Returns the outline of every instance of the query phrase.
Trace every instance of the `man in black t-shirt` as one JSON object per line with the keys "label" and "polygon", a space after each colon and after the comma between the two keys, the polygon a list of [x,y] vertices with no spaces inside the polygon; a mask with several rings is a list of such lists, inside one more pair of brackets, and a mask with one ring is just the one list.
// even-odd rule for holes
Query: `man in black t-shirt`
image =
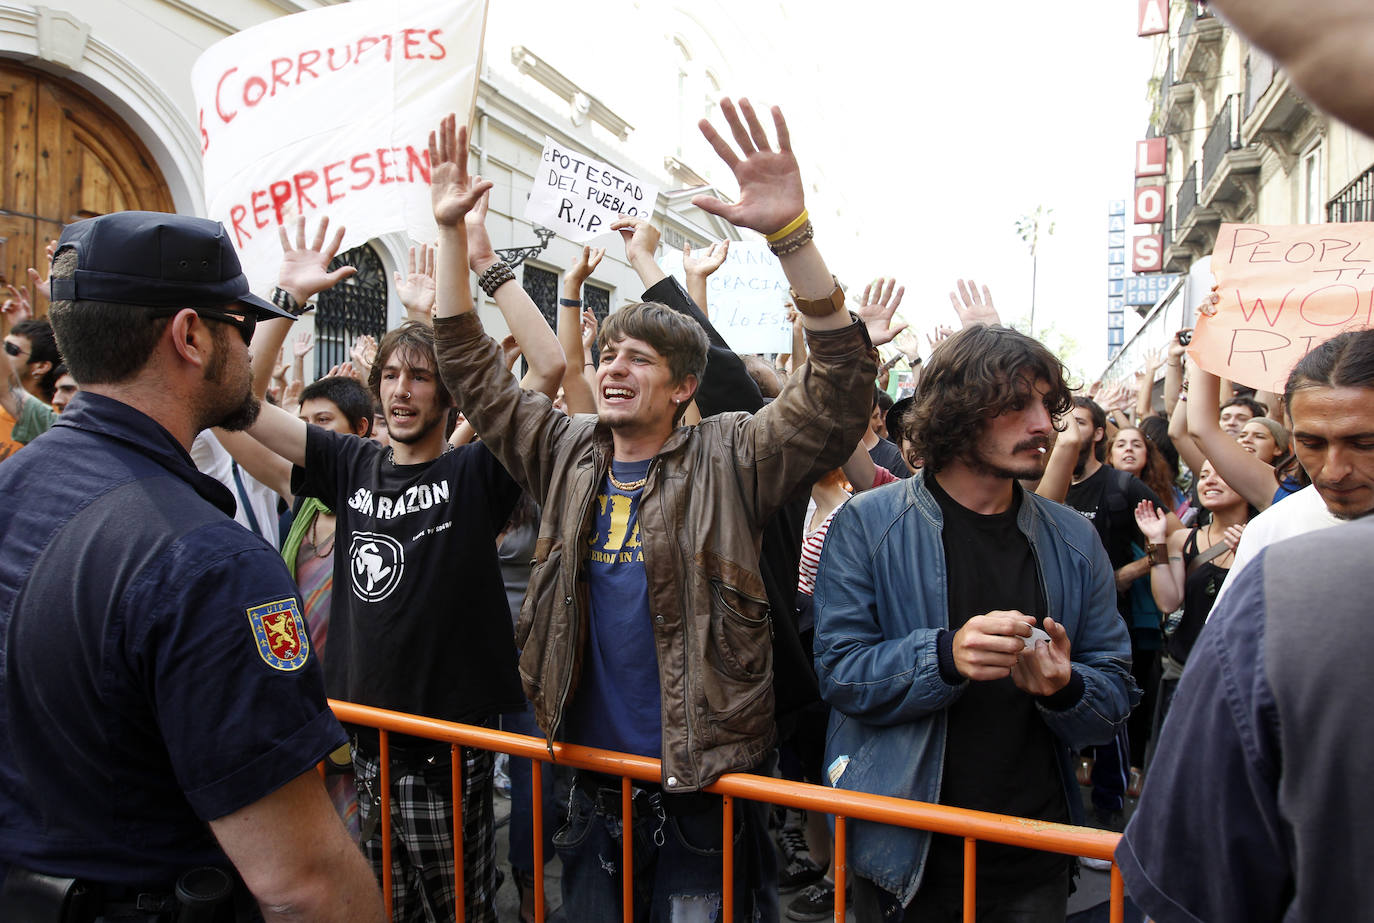
{"label": "man in black t-shirt", "polygon": [[[250,433],[293,464],[292,491],[321,499],[337,512],[330,648],[325,673],[328,694],[347,701],[448,720],[480,724],[523,705],[507,603],[496,550],[496,538],[510,516],[520,489],[483,443],[454,448],[446,441],[445,424],[454,400],[438,374],[431,327],[413,320],[388,333],[382,340],[368,382],[384,410],[391,446],[332,433],[269,407]],[[450,745],[393,734],[391,740],[393,911],[396,919],[448,920],[455,916]],[[492,753],[463,748],[463,830],[465,919],[495,921],[495,881]],[[381,879],[379,756],[376,730],[354,729],[354,756],[364,850]],[[548,386],[562,376],[561,352],[551,330],[546,339],[521,343],[540,387]]]}
{"label": "man in black t-shirt", "polygon": [[[1150,561],[1132,548],[1145,549],[1146,541],[1135,522],[1134,511],[1140,501],[1147,500],[1164,513],[1169,511],[1154,492],[1134,475],[1105,465],[1106,448],[1105,411],[1088,397],[1074,398],[1073,423],[1085,436],[1065,503],[1092,521],[1107,551],[1115,575],[1118,609],[1129,628],[1133,629],[1130,590],[1133,581],[1149,575]],[[1137,632],[1132,630],[1132,672],[1145,694],[1130,723],[1112,744],[1095,748],[1092,776],[1092,798],[1099,825],[1120,830],[1130,765],[1143,766],[1143,745],[1148,734],[1158,670],[1152,667],[1159,654],[1158,649],[1141,649],[1137,643]],[[1139,759],[1132,759],[1130,737],[1136,736]]]}
{"label": "man in black t-shirt", "polygon": [[[910,437],[926,465],[901,488],[860,494],[843,506],[831,525],[817,579],[815,652],[822,694],[833,709],[825,754],[832,786],[1056,822],[1077,818],[1079,808],[1069,763],[1071,748],[1110,739],[1127,714],[1132,686],[1125,669],[1127,637],[1116,611],[1108,561],[1090,527],[1071,511],[1022,490],[1016,479],[1042,476],[1054,419],[1072,406],[1061,363],[1040,344],[1006,327],[972,326],[941,343],[932,356],[908,417]],[[963,840],[856,822],[850,828],[855,910],[858,920],[961,920]],[[1060,922],[1065,916],[1071,860],[1061,855],[980,843],[977,868],[979,917]]]}

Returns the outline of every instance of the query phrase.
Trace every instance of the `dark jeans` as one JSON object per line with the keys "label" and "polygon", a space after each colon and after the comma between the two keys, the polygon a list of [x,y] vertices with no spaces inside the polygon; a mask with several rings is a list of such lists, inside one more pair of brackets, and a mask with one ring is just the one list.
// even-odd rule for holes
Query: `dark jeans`
{"label": "dark jeans", "polygon": [[[636,790],[632,820],[634,920],[655,923],[717,920],[721,909],[722,815],[720,797],[709,795],[665,795],[654,786]],[[604,777],[589,779],[584,773],[574,782],[569,801],[567,824],[553,837],[562,865],[562,904],[569,921],[622,920],[622,831],[619,787],[612,788]],[[735,806],[734,921],[777,921],[778,917],[776,858],[767,830],[767,805],[737,800]]]}
{"label": "dark jeans", "polygon": [[[534,873],[533,841],[532,761],[511,755],[507,766],[511,785],[508,862],[515,871],[530,875]],[[549,762],[541,765],[543,821],[543,856],[546,863],[552,860],[554,854],[552,833],[561,823],[553,798],[555,766]],[[532,708],[527,701],[524,711],[504,714],[499,721],[503,730],[535,737],[542,737],[543,733],[534,721]]]}
{"label": "dark jeans", "polygon": [[[959,923],[962,919],[962,896],[927,888],[920,889],[909,906],[903,908],[894,896],[866,879],[853,876],[853,909],[857,923],[891,923],[896,920],[905,923]],[[981,888],[977,896],[976,920],[980,923],[1062,923],[1066,919],[1069,890],[1069,875],[1064,874],[1020,894],[986,894]]]}

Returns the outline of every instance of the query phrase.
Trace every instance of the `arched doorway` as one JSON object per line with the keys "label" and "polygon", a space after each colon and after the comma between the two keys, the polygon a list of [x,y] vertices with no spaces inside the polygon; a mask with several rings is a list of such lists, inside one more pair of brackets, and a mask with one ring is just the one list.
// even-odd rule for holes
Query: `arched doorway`
{"label": "arched doorway", "polygon": [[[148,150],[116,114],[84,90],[57,77],[10,62],[0,61],[0,144],[5,152],[5,164],[0,180],[0,273],[15,283],[27,282],[26,267],[41,265],[47,240],[57,237],[65,225],[79,219],[121,210],[175,211],[167,184]],[[37,304],[38,311],[46,311],[46,304]]]}

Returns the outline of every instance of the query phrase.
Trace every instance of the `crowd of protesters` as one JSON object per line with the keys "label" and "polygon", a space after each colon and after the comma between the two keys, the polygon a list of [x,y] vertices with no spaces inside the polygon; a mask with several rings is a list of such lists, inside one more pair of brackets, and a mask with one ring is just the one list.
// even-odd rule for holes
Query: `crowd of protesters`
{"label": "crowd of protesters", "polygon": [[[566,273],[554,331],[486,234],[488,182],[469,173],[466,131],[447,118],[429,139],[438,248],[416,247],[396,283],[408,320],[376,341],[360,337],[347,364],[306,385],[307,333],[287,344],[293,320],[353,269],[329,269],[343,230],[282,228],[282,267],[269,304],[241,293],[139,313],[139,288],[93,282],[112,238],[76,224],[48,248],[52,266],[5,302],[0,487],[62,477],[43,447],[109,437],[147,405],[152,364],[174,365],[196,413],[137,422],[141,439],[164,427],[165,453],[218,481],[238,523],[280,552],[289,591],[239,639],[205,629],[199,640],[243,647],[312,681],[279,694],[322,708],[321,689],[338,699],[660,759],[661,783],[636,785],[622,830],[620,779],[583,771],[549,774],[534,793],[527,764],[513,759],[510,854],[495,856],[493,754],[461,749],[461,845],[454,842],[450,746],[391,734],[391,898],[395,920],[453,919],[455,847],[461,846],[465,920],[494,920],[504,860],[519,890],[521,920],[533,919],[535,874],[529,810],[542,798],[568,920],[620,919],[620,837],[633,833],[635,919],[708,919],[721,905],[722,801],[702,790],[727,772],[750,772],[1021,817],[1123,830],[1130,801],[1145,795],[1122,850],[1133,890],[1172,895],[1157,867],[1200,889],[1201,874],[1168,860],[1169,792],[1150,782],[1158,759],[1172,782],[1215,791],[1222,782],[1184,778],[1176,731],[1202,719],[1179,676],[1205,646],[1209,613],[1266,545],[1374,511],[1371,475],[1336,450],[1369,454],[1374,434],[1347,425],[1374,405],[1374,332],[1344,333],[1308,354],[1281,395],[1242,393],[1187,358],[1188,330],[1143,368],[1135,388],[1083,388],[1041,343],[1002,324],[988,290],[960,280],[952,296],[958,329],[937,329],[928,357],[901,353],[918,378],[895,403],[878,353],[901,333],[902,288],[881,279],[851,299],[822,257],[782,115],[722,101],[733,145],[706,122],[701,129],[740,183],[737,203],[698,196],[699,208],[765,236],[790,283],[795,334],[789,355],[739,356],[711,323],[706,280],[725,260],[727,241],[684,257],[685,287],[659,265],[659,231],[641,218],[615,223],[644,294],[600,323],[581,303],[582,287],[606,253],[588,246]],[[30,800],[63,780],[58,766],[42,787],[30,778],[46,747],[15,739],[0,763],[0,873],[93,879],[98,903],[169,892],[169,841],[148,821],[73,820]],[[835,912],[827,819],[742,802],[735,810],[736,918],[822,920]],[[958,837],[855,821],[848,828],[851,904],[860,920],[960,920],[963,843]],[[157,778],[177,780],[178,823],[207,821],[266,919],[286,918],[276,880],[248,858],[252,836],[226,821],[275,797],[270,786],[212,780],[187,764],[224,759],[223,777],[254,773],[259,750],[196,751],[196,736],[169,729],[153,703],[110,705],[121,721],[170,738]],[[381,881],[381,750],[375,730],[328,726],[298,746],[294,786],[310,784],[320,759],[332,808]],[[41,542],[20,567],[9,537],[32,522],[14,510],[0,521],[4,541],[0,729],[29,734],[51,688],[35,668],[29,568],[44,573]],[[978,919],[1063,920],[1078,861],[1056,854],[987,845],[978,852]],[[115,670],[126,684],[93,697],[120,702],[158,684],[183,641],[157,639],[159,659],[103,649],[103,623],[74,639],[94,675]],[[122,365],[94,354],[86,317],[110,323],[112,304],[152,331]],[[353,885],[346,911],[324,899],[307,905],[323,919],[375,919],[376,895]],[[473,281],[497,306],[512,335],[500,344],[487,335],[473,305]],[[293,649],[267,638],[283,612],[301,627]],[[170,225],[190,240],[214,240],[213,227]],[[227,348],[222,327],[235,326],[252,353]],[[55,522],[69,519],[50,499],[33,506]],[[235,388],[219,412],[199,408]]]}

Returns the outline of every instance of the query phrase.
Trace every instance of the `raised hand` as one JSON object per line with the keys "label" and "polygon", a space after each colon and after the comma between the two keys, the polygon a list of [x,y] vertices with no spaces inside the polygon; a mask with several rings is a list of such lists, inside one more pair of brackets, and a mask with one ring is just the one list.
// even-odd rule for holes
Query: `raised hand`
{"label": "raised hand", "polygon": [[332,271],[328,269],[341,244],[345,231],[344,226],[339,226],[326,247],[325,238],[329,223],[328,217],[322,217],[312,243],[307,246],[305,239],[305,219],[302,215],[296,222],[294,246],[290,241],[285,227],[279,227],[279,237],[283,253],[278,278],[278,286],[288,292],[301,304],[318,293],[330,289],[339,282],[356,274],[356,267],[342,266]]}
{"label": "raised hand", "polygon": [[50,282],[51,264],[59,242],[55,239],[50,239],[45,247],[47,276],[41,275],[35,267],[29,267],[27,273],[34,287],[35,292],[42,294],[46,298],[51,299]]}
{"label": "raised hand", "polygon": [[584,351],[591,351],[595,344],[599,325],[595,313],[589,309],[584,309],[581,315],[581,340]]}
{"label": "raised hand", "polygon": [[508,334],[502,340],[500,344],[503,352],[503,360],[508,370],[513,369],[516,363],[522,354],[522,349],[513,335]]}
{"label": "raised hand", "polygon": [[355,367],[366,371],[370,369],[375,359],[378,347],[374,337],[364,334],[356,338],[350,350],[350,357]]}
{"label": "raised hand", "polygon": [[983,285],[980,294],[974,281],[957,280],[958,293],[950,292],[951,301],[962,328],[978,325],[996,325],[1001,323],[1000,315],[995,307],[988,287]]}
{"label": "raised hand", "polygon": [[715,197],[700,195],[693,198],[693,204],[707,212],[724,218],[739,227],[747,227],[766,235],[779,231],[799,216],[805,208],[803,185],[797,161],[791,150],[789,133],[779,107],[771,109],[777,140],[777,151],[772,150],[767,134],[748,100],[740,98],[738,110],[729,98],[721,100],[721,111],[740,150],[739,155],[719,134],[709,120],[701,119],[699,127],[708,142],[734,174],[740,190],[739,202],[729,205]]}
{"label": "raised hand", "polygon": [[1167,539],[1167,530],[1168,526],[1166,514],[1158,509],[1151,501],[1141,500],[1134,511],[1135,521],[1141,533],[1151,544],[1163,544]]}
{"label": "raised hand", "polygon": [[568,268],[568,275],[575,282],[577,290],[580,292],[582,284],[589,278],[604,257],[606,252],[605,248],[597,248],[589,246],[584,246],[576,261]]}
{"label": "raised hand", "polygon": [[395,271],[393,276],[398,298],[408,312],[423,317],[432,315],[436,294],[435,285],[434,251],[427,244],[409,247],[408,272],[404,275],[399,271]]}
{"label": "raised hand", "polygon": [[873,346],[880,346],[890,342],[910,325],[904,320],[894,321],[893,316],[900,304],[904,293],[904,286],[896,286],[896,280],[879,278],[865,286],[856,314],[866,324]]}
{"label": "raised hand", "polygon": [[326,377],[355,377],[353,364],[349,362],[345,362],[332,366],[327,373]]}
{"label": "raised hand", "polygon": [[637,260],[654,260],[661,234],[657,228],[644,219],[621,215],[610,224],[610,229],[618,231],[624,241],[627,262],[633,263]]}
{"label": "raised hand", "polygon": [[493,184],[475,175],[470,177],[467,170],[468,150],[467,126],[457,126],[455,115],[451,114],[442,119],[438,130],[429,134],[429,148],[431,168],[431,200],[436,222],[440,227],[457,227],[478,204],[483,195]]}
{"label": "raised hand", "polygon": [[1167,356],[1170,361],[1176,360],[1180,361],[1187,351],[1188,347],[1184,340],[1190,341],[1194,328],[1188,327],[1178,331],[1171,340],[1167,348]]}
{"label": "raised hand", "polygon": [[952,328],[942,325],[938,325],[931,333],[927,334],[927,340],[929,345],[932,350],[942,342],[952,336],[955,332]]}
{"label": "raised hand", "polygon": [[294,415],[300,404],[300,400],[304,387],[304,382],[299,379],[293,379],[285,388],[281,399],[283,408]]}
{"label": "raised hand", "polygon": [[304,358],[314,348],[314,340],[313,333],[308,330],[303,330],[298,332],[293,343],[293,355],[299,359]]}
{"label": "raised hand", "polygon": [[7,332],[15,325],[32,318],[32,307],[26,290],[7,283],[5,289],[7,296],[0,305],[0,328]]}
{"label": "raised hand", "polygon": [[485,223],[489,208],[489,187],[479,197],[472,209],[465,214],[464,222],[467,234],[469,267],[475,273],[480,273],[495,263],[498,259],[486,228]]}
{"label": "raised hand", "polygon": [[730,241],[728,239],[713,244],[701,255],[692,255],[690,244],[683,244],[683,266],[685,275],[707,277],[716,271],[722,265],[728,255]]}

